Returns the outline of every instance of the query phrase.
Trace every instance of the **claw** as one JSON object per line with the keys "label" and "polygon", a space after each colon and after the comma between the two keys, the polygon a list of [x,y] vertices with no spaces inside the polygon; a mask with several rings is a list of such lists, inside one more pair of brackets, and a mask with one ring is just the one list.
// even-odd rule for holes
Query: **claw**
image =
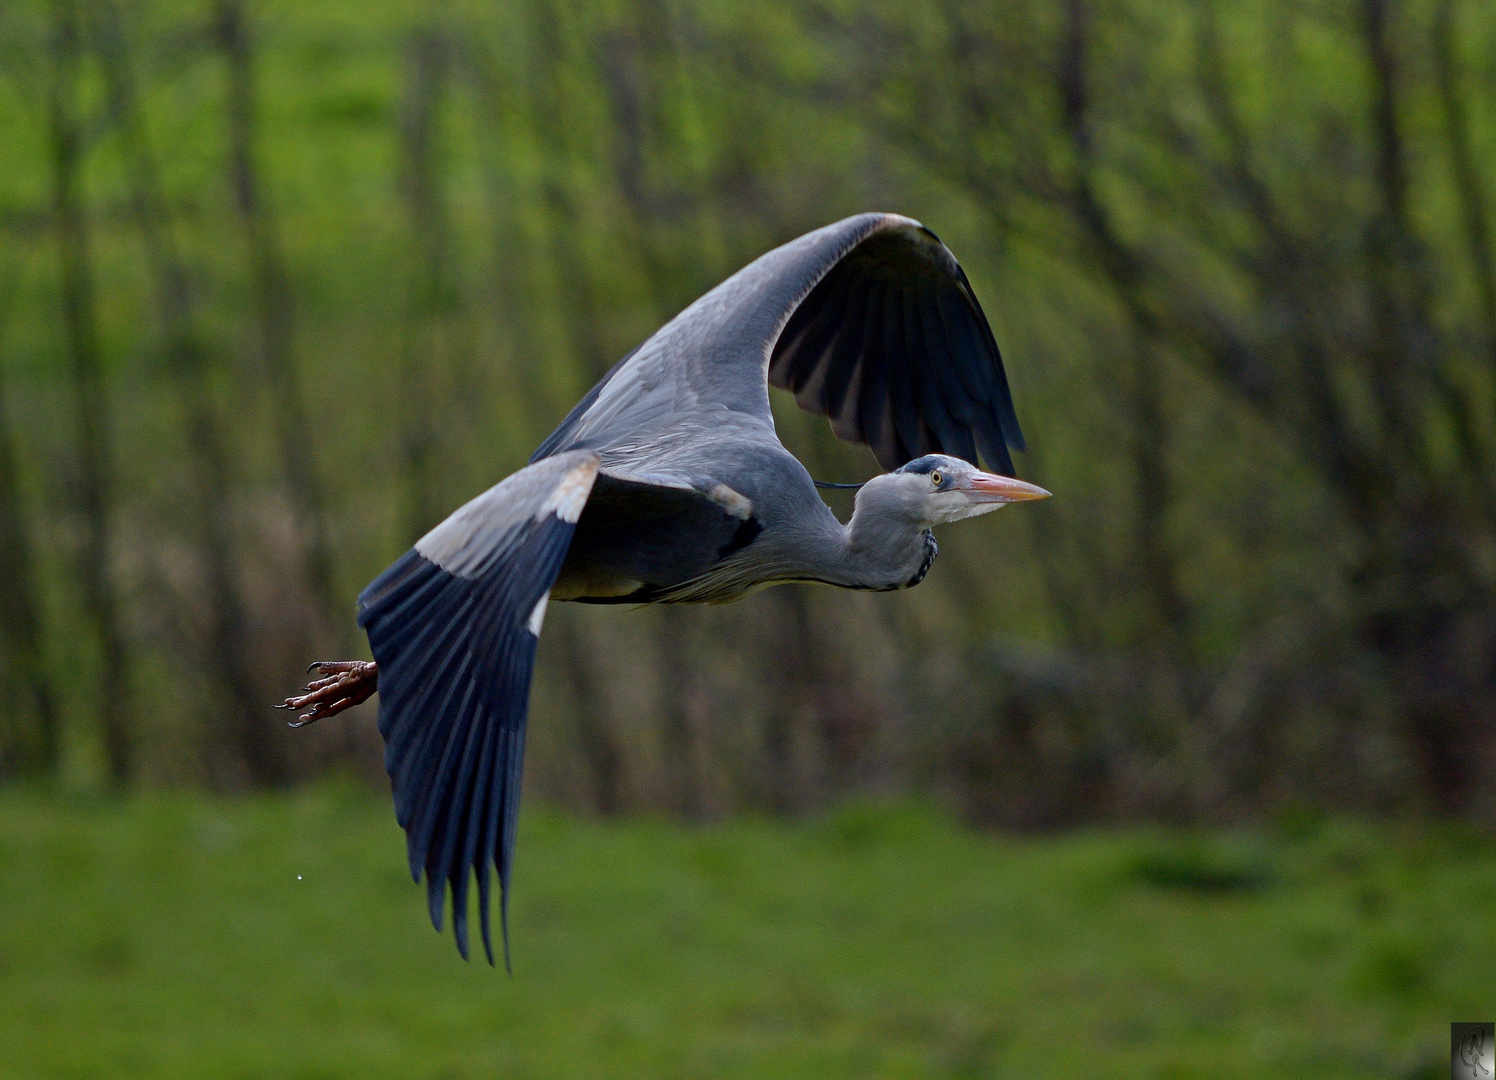
{"label": "claw", "polygon": [[335,715],[363,702],[377,691],[378,668],[376,664],[364,661],[319,661],[308,667],[324,676],[307,684],[302,695],[288,698],[274,708],[296,711],[305,708],[310,710],[287,724],[293,728],[299,728],[321,719]]}
{"label": "claw", "polygon": [[367,663],[363,661],[319,661],[312,663],[307,669],[308,673],[315,670],[323,674],[339,674],[359,670]]}

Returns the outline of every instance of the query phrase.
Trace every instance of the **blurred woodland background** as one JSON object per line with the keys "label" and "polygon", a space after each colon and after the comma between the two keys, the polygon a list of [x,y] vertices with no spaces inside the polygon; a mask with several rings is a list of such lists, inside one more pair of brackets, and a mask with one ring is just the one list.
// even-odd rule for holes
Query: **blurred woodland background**
{"label": "blurred woodland background", "polygon": [[[871,0],[523,0],[510,4],[401,0],[0,0],[0,771],[79,785],[285,786],[332,769],[383,775],[372,710],[291,733],[271,710],[311,658],[367,654],[352,619],[356,591],[445,513],[515,469],[599,374],[694,297],[768,248],[852,212],[893,209],[928,223],[966,265],[1002,345],[1029,445],[1018,469],[1057,496],[947,533],[936,568],[918,590],[881,596],[781,587],[725,609],[552,609],[536,677],[527,773],[532,795],[605,813],[647,808],[694,816],[812,809],[849,792],[935,792],[974,820],[1025,829],[1130,817],[1215,820],[1317,807],[1431,812],[1496,822],[1496,7],[1471,0]],[[781,436],[823,480],[864,479],[873,459],[779,399]]]}

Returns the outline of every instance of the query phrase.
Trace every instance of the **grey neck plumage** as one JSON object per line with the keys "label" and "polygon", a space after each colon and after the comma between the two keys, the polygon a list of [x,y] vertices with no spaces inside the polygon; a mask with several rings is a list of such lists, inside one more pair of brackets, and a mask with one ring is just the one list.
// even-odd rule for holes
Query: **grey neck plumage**
{"label": "grey neck plumage", "polygon": [[880,476],[862,487],[857,496],[854,512],[846,526],[828,520],[815,545],[818,565],[813,577],[842,587],[881,591],[918,585],[928,571],[938,550],[930,528],[905,490],[892,483],[879,483]]}

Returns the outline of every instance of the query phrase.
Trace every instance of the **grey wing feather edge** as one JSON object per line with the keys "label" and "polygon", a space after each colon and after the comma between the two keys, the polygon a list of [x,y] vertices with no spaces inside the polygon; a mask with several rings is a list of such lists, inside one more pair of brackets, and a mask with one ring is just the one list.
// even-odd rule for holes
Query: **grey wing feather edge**
{"label": "grey wing feather edge", "polygon": [[469,871],[476,877],[481,931],[488,962],[494,963],[489,914],[490,864],[498,873],[505,967],[509,967],[507,916],[510,872],[518,810],[529,688],[545,603],[566,557],[577,522],[599,469],[596,454],[573,450],[525,468],[465,505],[425,536],[359,595],[359,618],[379,667],[380,726],[399,825],[406,831],[410,869],[415,880],[426,874],[431,920],[440,931],[446,892],[451,890],[453,931],[460,954],[468,956],[467,904]]}

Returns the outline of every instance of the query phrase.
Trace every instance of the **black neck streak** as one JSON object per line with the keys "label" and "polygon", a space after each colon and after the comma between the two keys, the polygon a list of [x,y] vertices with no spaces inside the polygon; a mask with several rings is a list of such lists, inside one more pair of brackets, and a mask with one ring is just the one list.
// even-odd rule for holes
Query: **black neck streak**
{"label": "black neck streak", "polygon": [[921,583],[931,568],[938,554],[938,546],[932,531],[926,530],[923,534],[923,555],[919,566],[911,578],[901,584],[890,585],[872,591],[897,591],[902,589],[911,588]]}
{"label": "black neck streak", "polygon": [[924,578],[932,566],[938,554],[938,545],[932,531],[926,530],[923,535],[924,545],[924,554],[920,565],[914,575],[903,587],[908,588],[918,585]]}

